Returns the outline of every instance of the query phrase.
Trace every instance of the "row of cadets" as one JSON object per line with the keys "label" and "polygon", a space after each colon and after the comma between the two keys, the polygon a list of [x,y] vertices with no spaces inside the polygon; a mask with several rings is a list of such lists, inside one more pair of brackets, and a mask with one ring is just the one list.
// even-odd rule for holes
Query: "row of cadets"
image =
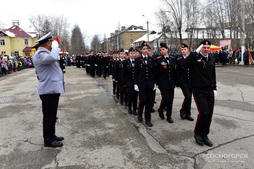
{"label": "row of cadets", "polygon": [[[128,96],[128,110],[129,114],[131,114],[138,115],[137,110],[137,102],[138,92],[134,90],[134,77],[135,59],[135,50],[131,47],[128,52],[128,54],[129,58],[124,61],[123,62],[123,69],[122,73],[123,81],[123,85],[127,88]],[[137,52],[138,54],[138,51]]]}

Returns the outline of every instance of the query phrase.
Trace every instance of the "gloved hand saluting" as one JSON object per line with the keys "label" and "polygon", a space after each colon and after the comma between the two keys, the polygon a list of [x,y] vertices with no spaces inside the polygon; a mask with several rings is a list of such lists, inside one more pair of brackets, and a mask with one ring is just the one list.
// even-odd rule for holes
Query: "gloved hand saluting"
{"label": "gloved hand saluting", "polygon": [[202,44],[196,49],[196,53],[200,54],[199,53],[200,51],[203,46],[203,44]]}
{"label": "gloved hand saluting", "polygon": [[52,43],[52,49],[54,47],[59,48],[59,45],[60,41],[58,37],[56,37],[56,38]]}

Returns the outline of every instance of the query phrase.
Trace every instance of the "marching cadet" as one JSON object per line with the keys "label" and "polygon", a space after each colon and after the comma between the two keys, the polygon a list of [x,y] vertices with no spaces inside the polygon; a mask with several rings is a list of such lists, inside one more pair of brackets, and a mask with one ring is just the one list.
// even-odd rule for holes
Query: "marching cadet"
{"label": "marching cadet", "polygon": [[208,136],[210,129],[214,106],[214,98],[217,94],[216,78],[215,69],[215,62],[213,58],[208,55],[210,51],[211,42],[207,40],[203,40],[200,44],[199,48],[194,52],[190,53],[188,57],[182,61],[182,67],[191,67],[192,73],[192,83],[193,95],[199,112],[194,132],[195,133],[194,137],[197,143],[200,145],[206,144],[208,146],[213,146],[213,143],[209,140]]}
{"label": "marching cadet", "polygon": [[169,123],[173,123],[172,116],[171,118],[172,112],[172,108],[174,96],[175,80],[175,61],[174,57],[169,55],[169,50],[166,44],[167,43],[161,43],[160,46],[160,52],[162,56],[157,57],[156,62],[157,83],[161,92],[162,98],[161,105],[160,103],[160,108],[158,109],[159,113],[159,117],[162,119],[165,119],[163,112],[163,108],[167,105],[167,120]]}
{"label": "marching cadet", "polygon": [[[128,54],[129,56],[129,58],[124,61],[123,64],[123,76],[122,74],[123,79],[123,83],[126,88],[127,88],[128,96],[128,101],[129,105],[128,106],[128,110],[129,114],[139,115],[138,114],[136,111],[137,109],[137,100],[138,92],[134,90],[134,76],[135,58],[135,52],[133,48],[131,47]],[[133,106],[133,110],[132,108]]]}
{"label": "marching cadet", "polygon": [[120,97],[120,104],[123,105],[123,100],[125,96],[125,106],[127,106],[127,102],[126,91],[123,84],[122,70],[123,68],[123,62],[125,59],[125,53],[123,49],[121,49],[119,53],[120,53],[120,57],[118,62],[116,62],[116,77],[115,79],[117,83],[119,89]]}
{"label": "marching cadet", "polygon": [[[152,99],[152,107],[151,105],[152,109],[151,107],[151,113],[155,112],[154,107],[155,100],[156,94],[156,88],[153,92]],[[156,58],[154,57],[153,56],[153,53],[150,47],[148,50],[148,53],[149,57],[152,57],[155,59],[155,63],[156,62]]]}
{"label": "marching cadet", "polygon": [[184,55],[181,57],[177,58],[176,77],[176,86],[181,88],[182,92],[184,96],[184,100],[182,104],[182,107],[180,111],[180,116],[182,119],[186,119],[190,121],[194,121],[194,120],[191,116],[191,101],[192,95],[191,78],[192,78],[191,69],[190,67],[182,67],[182,61],[188,57],[189,53],[189,49],[187,45],[186,44],[182,44],[181,47],[181,53]]}
{"label": "marching cadet", "polygon": [[134,74],[135,72],[134,79],[134,89],[139,92],[139,96],[138,115],[138,119],[141,123],[143,121],[143,117],[142,117],[144,106],[145,108],[145,116],[146,124],[148,127],[152,127],[153,125],[151,122],[151,105],[153,89],[154,90],[156,89],[155,76],[155,63],[153,58],[148,56],[148,49],[150,48],[148,44],[144,41],[143,41],[141,45],[141,49],[142,55],[139,57],[135,58],[135,63]]}
{"label": "marching cadet", "polygon": [[63,146],[62,140],[65,139],[62,137],[57,137],[55,134],[55,126],[58,106],[60,94],[65,92],[64,81],[63,73],[58,62],[58,57],[61,49],[57,46],[59,45],[55,40],[52,44],[52,35],[50,31],[49,33],[44,36],[37,41],[40,45],[33,58],[33,62],[37,73],[38,79],[37,95],[39,95],[42,102],[43,122],[43,129],[44,147],[59,147]]}
{"label": "marching cadet", "polygon": [[110,61],[110,75],[112,75],[113,87],[113,95],[116,95],[116,92],[117,84],[115,80],[115,64],[117,60],[117,56],[115,50],[113,53],[113,57]]}
{"label": "marching cadet", "polygon": [[102,59],[100,51],[97,55],[97,76],[100,77],[101,77],[101,71]]}
{"label": "marching cadet", "polygon": [[90,76],[94,78],[95,76],[95,61],[96,63],[94,53],[92,49],[90,52],[89,58],[90,72]]}
{"label": "marching cadet", "polygon": [[104,53],[106,52],[102,52],[101,63],[102,70],[103,78],[106,79],[107,73],[108,62],[108,58],[106,54]]}

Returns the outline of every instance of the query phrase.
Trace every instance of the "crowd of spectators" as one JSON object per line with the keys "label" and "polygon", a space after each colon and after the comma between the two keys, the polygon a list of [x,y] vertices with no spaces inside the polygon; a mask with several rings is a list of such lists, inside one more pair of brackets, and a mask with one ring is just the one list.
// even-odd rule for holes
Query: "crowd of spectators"
{"label": "crowd of spectators", "polygon": [[[215,60],[215,61],[218,65],[219,63],[223,65],[230,64],[239,64],[241,61],[242,55],[242,51],[240,49],[236,50],[237,49],[232,50],[230,49],[227,51],[223,49],[220,51],[216,51],[211,53],[211,55]],[[250,65],[254,64],[253,59],[254,61],[254,51],[249,51],[251,50],[246,49],[243,54],[243,60],[245,65]]]}
{"label": "crowd of spectators", "polygon": [[33,65],[31,57],[24,57],[17,55],[19,56],[13,56],[15,57],[5,55],[1,55],[0,58],[0,77],[5,76],[9,74],[14,73],[18,71],[20,71],[27,68],[33,67]]}

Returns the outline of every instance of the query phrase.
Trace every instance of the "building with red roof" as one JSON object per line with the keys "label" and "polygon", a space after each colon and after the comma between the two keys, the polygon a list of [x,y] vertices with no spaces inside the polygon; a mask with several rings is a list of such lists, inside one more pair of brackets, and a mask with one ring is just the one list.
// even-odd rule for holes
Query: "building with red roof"
{"label": "building with red roof", "polygon": [[36,43],[39,37],[39,34],[36,32],[27,32],[23,30],[23,29],[19,27],[19,23],[17,24],[15,24],[11,27],[5,30],[0,30],[0,53],[5,55],[14,56],[20,55],[21,56],[31,56],[34,54],[32,50],[32,48]]}

